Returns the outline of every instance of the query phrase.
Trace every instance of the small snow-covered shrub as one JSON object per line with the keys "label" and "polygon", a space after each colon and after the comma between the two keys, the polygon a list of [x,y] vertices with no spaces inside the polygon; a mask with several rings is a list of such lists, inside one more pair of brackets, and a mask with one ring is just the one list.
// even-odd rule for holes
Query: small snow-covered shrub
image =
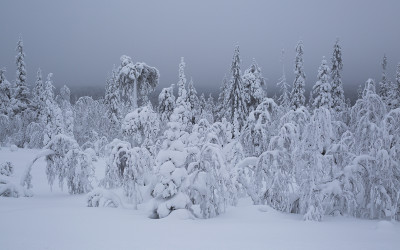
{"label": "small snow-covered shrub", "polygon": [[87,194],[87,206],[90,207],[118,207],[122,205],[122,202],[118,196],[112,192],[107,190],[101,189],[96,189]]}
{"label": "small snow-covered shrub", "polygon": [[22,196],[32,196],[32,193],[26,188],[15,182],[14,174],[14,167],[12,163],[10,162],[6,162],[1,164],[0,165],[0,196],[8,197],[12,197],[16,198]]}
{"label": "small snow-covered shrub", "polygon": [[17,151],[18,149],[18,147],[14,144],[10,146],[10,151],[13,152]]}
{"label": "small snow-covered shrub", "polygon": [[6,162],[1,164],[0,165],[0,175],[9,176],[13,175],[14,171],[14,167],[12,163],[10,162]]}

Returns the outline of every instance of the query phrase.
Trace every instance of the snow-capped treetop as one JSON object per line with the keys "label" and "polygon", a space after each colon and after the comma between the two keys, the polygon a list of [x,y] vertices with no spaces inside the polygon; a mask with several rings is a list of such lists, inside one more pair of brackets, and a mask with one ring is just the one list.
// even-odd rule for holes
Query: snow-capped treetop
{"label": "snow-capped treetop", "polygon": [[261,69],[258,65],[254,58],[253,62],[249,68],[245,70],[243,76],[245,95],[247,105],[247,109],[250,111],[255,109],[262,101],[262,100],[266,95],[264,92],[263,87],[265,84],[265,80],[262,76]]}
{"label": "snow-capped treetop", "polygon": [[153,67],[148,66],[147,64],[137,62],[135,65],[132,60],[129,56],[123,55],[120,60],[121,60],[121,64],[118,69],[117,78],[117,87],[121,90],[123,98],[124,96],[126,100],[133,110],[138,107],[138,97],[144,104],[148,94],[154,90],[158,84],[159,80],[159,73],[157,69]]}
{"label": "snow-capped treetop", "polygon": [[166,122],[168,122],[173,111],[175,107],[175,97],[173,94],[173,85],[167,88],[163,88],[160,93],[158,99],[159,106],[158,107],[158,113],[159,111],[161,121]]}
{"label": "snow-capped treetop", "polygon": [[379,84],[379,94],[384,102],[386,103],[388,98],[388,93],[390,88],[386,74],[387,63],[387,59],[386,54],[384,54],[381,65],[382,67],[382,78]]}
{"label": "snow-capped treetop", "polygon": [[18,86],[16,87],[25,85],[26,81],[26,74],[27,76],[25,61],[24,63],[25,54],[23,48],[23,43],[21,35],[18,41],[16,49],[17,53],[16,60],[17,69],[16,74],[16,85]]}
{"label": "snow-capped treetop", "polygon": [[42,73],[40,67],[37,72],[37,77],[35,83],[35,85],[32,92],[33,96],[33,100],[36,105],[42,105],[40,104],[44,101],[42,99],[41,101],[42,94],[44,90],[44,84],[42,78]]}
{"label": "snow-capped treetop", "polygon": [[129,141],[134,143],[133,145],[149,147],[149,146],[154,144],[159,131],[159,122],[157,114],[155,113],[150,105],[146,105],[148,106],[143,106],[137,109],[132,112],[127,114],[123,121],[121,129],[124,136],[130,139]]}
{"label": "snow-capped treetop", "polygon": [[333,54],[331,60],[332,65],[331,69],[332,87],[332,94],[333,104],[332,108],[339,112],[339,111],[343,110],[343,108],[345,104],[345,100],[343,87],[340,72],[341,72],[343,68],[342,57],[342,49],[339,43],[339,39],[337,39],[335,44],[334,47]]}
{"label": "snow-capped treetop", "polygon": [[329,80],[329,76],[330,70],[325,59],[325,57],[323,57],[321,64],[319,68],[317,77],[318,81],[316,83],[313,87],[313,93],[314,99],[313,106],[317,108],[323,107],[327,109],[331,108],[333,104],[331,88],[331,84]]}
{"label": "snow-capped treetop", "polygon": [[284,49],[282,49],[281,55],[282,71],[282,75],[277,84],[278,87],[280,88],[281,94],[278,100],[279,104],[286,110],[289,108],[290,104],[290,94],[289,89],[290,87],[286,80],[285,65],[284,63],[285,53]]}
{"label": "snow-capped treetop", "polygon": [[187,101],[190,107],[191,111],[191,121],[194,125],[197,119],[198,121],[201,110],[200,109],[200,107],[199,98],[196,90],[193,83],[193,80],[191,79],[188,85]]}
{"label": "snow-capped treetop", "polygon": [[240,130],[243,125],[245,121],[245,117],[247,113],[247,105],[245,100],[244,89],[240,68],[240,59],[239,46],[236,46],[232,61],[231,71],[232,75],[228,95],[226,100],[227,116],[228,120],[233,122],[236,114]]}
{"label": "snow-capped treetop", "polygon": [[12,91],[10,82],[8,82],[5,76],[5,72],[6,72],[5,68],[1,68],[0,71],[0,114],[6,114],[6,115],[11,112],[10,108],[10,104],[12,96]]}
{"label": "snow-capped treetop", "polygon": [[16,68],[17,66],[16,75],[15,87],[13,105],[12,109],[16,115],[28,108],[28,104],[30,103],[29,94],[29,89],[27,86],[26,79],[27,75],[25,61],[24,63],[25,54],[23,48],[23,44],[22,37],[20,37],[16,49],[17,53],[16,60]]}
{"label": "snow-capped treetop", "polygon": [[55,87],[54,87],[52,79],[51,79],[53,75],[52,73],[49,73],[47,77],[47,79],[45,83],[43,93],[42,92],[43,99],[46,103],[48,101],[53,102],[54,100],[54,91]]}
{"label": "snow-capped treetop", "polygon": [[71,92],[69,88],[65,85],[62,87],[61,87],[60,91],[60,95],[61,99],[65,101],[70,102],[70,96]]}
{"label": "snow-capped treetop", "polygon": [[183,102],[186,101],[187,96],[186,87],[186,79],[184,71],[186,65],[184,61],[184,57],[181,57],[181,61],[179,65],[179,80],[177,86],[178,84],[178,95],[177,99],[176,104],[179,105]]}
{"label": "snow-capped treetop", "polygon": [[[184,129],[186,129],[188,125],[191,125],[192,121],[192,119],[190,107],[190,103],[187,102],[186,82],[186,78],[184,72],[185,64],[184,59],[185,58],[181,57],[181,61],[179,65],[179,81],[177,85],[178,85],[178,96],[176,100],[176,106],[174,110],[175,117],[179,120],[174,121],[182,123]],[[190,127],[189,130],[191,129]]]}
{"label": "snow-capped treetop", "polygon": [[306,76],[304,71],[303,60],[304,49],[303,46],[303,42],[300,40],[297,45],[295,51],[296,51],[295,64],[294,72],[295,76],[291,95],[292,99],[292,108],[295,109],[305,105],[305,98],[304,94],[305,90],[305,82]]}

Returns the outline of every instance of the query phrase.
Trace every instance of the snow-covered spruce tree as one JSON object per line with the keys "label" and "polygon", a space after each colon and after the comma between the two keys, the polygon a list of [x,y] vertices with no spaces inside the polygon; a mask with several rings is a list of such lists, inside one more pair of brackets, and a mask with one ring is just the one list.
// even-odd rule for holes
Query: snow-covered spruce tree
{"label": "snow-covered spruce tree", "polygon": [[266,95],[264,92],[263,87],[265,84],[265,80],[262,76],[261,69],[258,65],[254,58],[253,62],[249,68],[244,71],[243,78],[243,84],[245,97],[247,106],[247,110],[250,112],[255,109],[256,109]]}
{"label": "snow-covered spruce tree", "polygon": [[329,80],[329,76],[330,70],[325,59],[325,57],[323,57],[321,64],[319,68],[317,77],[317,81],[313,87],[313,92],[314,101],[312,105],[313,107],[318,108],[323,107],[330,110],[333,105],[332,90],[331,84]]}
{"label": "snow-covered spruce tree", "polygon": [[1,67],[0,72],[0,115],[6,115],[6,116],[10,115],[12,110],[11,110],[12,90],[10,82],[7,80],[5,75],[6,69]]}
{"label": "snow-covered spruce tree", "polygon": [[387,78],[386,72],[387,64],[387,59],[386,54],[384,54],[381,65],[382,67],[382,78],[380,82],[379,83],[379,95],[384,102],[387,103],[388,103],[388,98],[390,86],[389,81]]}
{"label": "snow-covered spruce tree", "polygon": [[303,42],[300,40],[297,45],[295,50],[296,52],[295,62],[295,66],[294,71],[295,77],[291,94],[291,103],[292,109],[296,110],[298,108],[305,105],[305,94],[304,96],[305,88],[305,79],[306,77],[303,66],[303,55],[304,53]]}
{"label": "snow-covered spruce tree", "polygon": [[176,101],[176,108],[174,109],[179,109],[179,116],[180,122],[184,125],[184,129],[188,129],[191,130],[191,126],[192,122],[191,121],[192,117],[191,113],[190,104],[187,100],[186,81],[185,72],[184,74],[185,64],[184,59],[185,58],[181,57],[181,61],[179,65],[179,80],[177,84],[178,86],[178,95]]}
{"label": "snow-covered spruce tree", "polygon": [[18,114],[22,112],[27,109],[29,104],[30,104],[29,95],[30,92],[26,82],[27,73],[24,59],[26,54],[24,53],[22,37],[20,37],[18,41],[16,49],[17,53],[16,60],[16,66],[17,68],[16,73],[16,77],[14,95],[12,108],[14,112],[14,114]]}
{"label": "snow-covered spruce tree", "polygon": [[256,109],[250,113],[245,125],[242,130],[241,136],[241,140],[244,147],[245,151],[248,156],[258,156],[262,153],[267,150],[268,144],[272,136],[276,135],[278,131],[279,115],[279,108],[277,104],[270,98],[266,98]]}
{"label": "snow-covered spruce tree", "polygon": [[98,113],[98,109],[97,106],[99,105],[98,101],[93,100],[91,97],[85,96],[81,96],[76,102],[74,106],[74,136],[78,143],[81,145],[88,142],[92,143],[98,139],[98,135],[99,121],[97,117]]}
{"label": "snow-covered spruce tree", "polygon": [[191,203],[189,198],[186,193],[187,183],[187,172],[186,165],[187,155],[184,142],[188,136],[186,132],[184,132],[185,125],[181,123],[180,110],[181,106],[175,108],[174,112],[171,117],[171,122],[168,123],[168,128],[164,134],[165,139],[163,142],[162,147],[156,158],[156,172],[158,177],[158,181],[152,193],[154,197],[153,201],[152,218],[163,218],[169,215],[173,211],[179,209],[190,209]]}
{"label": "snow-covered spruce tree", "polygon": [[42,78],[42,72],[40,68],[39,68],[37,72],[37,76],[36,78],[35,85],[32,91],[32,103],[35,109],[36,109],[37,117],[40,119],[44,114],[45,105],[45,101],[43,98],[43,93],[45,90],[45,85]]}
{"label": "snow-covered spruce tree", "polygon": [[151,105],[147,105],[141,107],[126,115],[122,123],[122,127],[121,128],[124,138],[128,140],[132,145],[137,146],[142,146],[150,149],[151,146],[154,145],[156,138],[160,129],[159,126],[159,119],[157,113],[153,110]]}
{"label": "snow-covered spruce tree", "polygon": [[110,123],[110,131],[112,136],[113,134],[113,137],[109,137],[110,139],[117,136],[119,134],[119,130],[120,126],[122,113],[121,106],[120,94],[117,87],[116,78],[116,70],[112,70],[112,74],[107,80],[107,82],[105,96],[105,104],[107,107],[107,117]]}
{"label": "snow-covered spruce tree", "polygon": [[74,136],[73,132],[74,118],[73,110],[72,106],[70,102],[70,90],[65,84],[60,90],[60,94],[56,96],[56,102],[59,106],[62,112],[62,114],[64,125],[64,130],[65,134],[72,137]]}
{"label": "snow-covered spruce tree", "polygon": [[331,84],[332,88],[331,93],[332,91],[332,97],[333,101],[332,106],[333,109],[338,112],[343,111],[343,110],[345,106],[345,100],[343,86],[341,78],[341,72],[343,68],[342,55],[342,49],[339,43],[339,39],[337,39],[335,43],[331,60],[332,65],[331,68],[331,72],[330,70],[332,82]]}
{"label": "snow-covered spruce tree", "polygon": [[226,104],[230,86],[227,78],[225,74],[225,76],[223,80],[222,85],[220,88],[220,92],[218,98],[216,109],[216,120],[218,121],[222,121],[223,118],[226,118]]}
{"label": "snow-covered spruce tree", "polygon": [[46,156],[46,160],[47,164],[46,169],[47,178],[50,185],[52,187],[55,179],[58,178],[59,186],[63,188],[65,179],[66,180],[69,193],[72,194],[76,194],[89,192],[92,188],[91,181],[94,175],[94,172],[91,159],[87,154],[82,151],[77,143],[73,138],[60,134],[53,137],[51,141],[43,148],[55,152]]}
{"label": "snow-covered spruce tree", "polygon": [[54,100],[54,87],[51,78],[53,74],[49,73],[44,87],[44,91],[42,93],[42,97],[41,97],[44,101],[45,105],[44,109],[44,113],[41,119],[44,127],[44,132],[43,145],[47,145],[52,138],[56,135],[64,133],[63,126],[63,119],[61,111],[57,104]]}
{"label": "snow-covered spruce tree", "polygon": [[147,103],[147,95],[153,91],[158,84],[159,78],[159,73],[157,69],[153,67],[148,66],[147,64],[138,62],[134,64],[131,58],[125,55],[121,56],[121,64],[118,69],[117,86],[121,93],[122,100],[130,106],[132,110],[136,109],[140,103]]}
{"label": "snow-covered spruce tree", "polygon": [[235,115],[236,115],[239,124],[239,128],[241,129],[246,119],[247,107],[244,89],[240,68],[240,59],[239,46],[236,46],[232,61],[231,70],[232,76],[229,85],[229,90],[228,94],[226,98],[226,105],[227,113],[226,118],[227,116],[228,121],[233,122]]}
{"label": "snow-covered spruce tree", "polygon": [[281,94],[279,97],[278,101],[279,105],[283,108],[284,112],[287,112],[290,106],[290,98],[291,100],[289,89],[290,87],[286,80],[286,76],[284,64],[284,59],[285,53],[283,49],[282,50],[281,55],[282,71],[282,75],[277,84],[277,85],[280,89]]}
{"label": "snow-covered spruce tree", "polygon": [[[204,105],[201,111],[200,118],[208,120],[208,122],[212,124],[214,121],[214,111],[213,113],[214,109],[215,111],[214,100],[210,92],[209,96],[203,105]],[[206,99],[202,99],[203,102]],[[204,95],[203,96],[204,98]]]}
{"label": "snow-covered spruce tree", "polygon": [[199,99],[198,95],[193,83],[193,80],[191,79],[188,85],[187,100],[187,101],[190,105],[191,114],[191,118],[190,120],[194,125],[200,118],[200,108]]}
{"label": "snow-covered spruce tree", "polygon": [[159,95],[158,100],[159,105],[158,108],[158,112],[160,116],[161,124],[165,124],[170,121],[170,117],[174,110],[175,106],[175,97],[173,94],[173,86],[171,86],[167,88],[163,88]]}
{"label": "snow-covered spruce tree", "polygon": [[398,63],[397,66],[395,79],[395,83],[393,85],[393,89],[392,93],[391,98],[393,105],[390,105],[394,108],[399,108],[400,106],[400,63]]}

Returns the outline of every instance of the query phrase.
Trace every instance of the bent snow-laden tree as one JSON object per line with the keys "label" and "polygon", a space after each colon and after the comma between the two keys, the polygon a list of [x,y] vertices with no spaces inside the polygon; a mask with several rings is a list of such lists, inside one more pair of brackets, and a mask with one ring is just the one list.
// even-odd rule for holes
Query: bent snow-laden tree
{"label": "bent snow-laden tree", "polygon": [[153,91],[158,84],[159,78],[159,73],[157,69],[153,67],[148,66],[147,64],[138,62],[134,64],[131,58],[125,55],[121,56],[121,64],[118,69],[117,78],[117,85],[120,90],[125,102],[134,110],[138,107],[139,102],[140,100],[142,104],[147,102],[147,95]]}
{"label": "bent snow-laden tree", "polygon": [[[134,209],[137,209],[137,205],[142,201],[142,195],[141,188],[149,185],[151,181],[150,175],[152,175],[152,166],[154,165],[154,161],[149,151],[143,147],[131,147],[130,143],[115,139],[110,145],[112,149],[107,164],[105,178],[101,181],[101,185],[108,189],[112,189],[122,187],[129,203],[133,203]],[[96,200],[100,199],[100,196],[104,196],[106,192],[101,192],[99,193],[95,191],[91,196],[97,196]],[[113,206],[124,205],[120,198],[118,203]],[[103,199],[110,200],[116,200],[109,197],[103,197]],[[91,206],[99,206],[99,204],[88,204]]]}
{"label": "bent snow-laden tree", "polygon": [[94,173],[91,157],[82,151],[77,142],[72,138],[61,134],[55,136],[47,145],[44,149],[53,151],[53,153],[46,155],[46,160],[47,164],[46,169],[47,178],[50,185],[52,187],[55,179],[58,178],[60,188],[63,188],[65,179],[66,180],[69,193],[74,194],[86,193],[93,189],[91,183]]}

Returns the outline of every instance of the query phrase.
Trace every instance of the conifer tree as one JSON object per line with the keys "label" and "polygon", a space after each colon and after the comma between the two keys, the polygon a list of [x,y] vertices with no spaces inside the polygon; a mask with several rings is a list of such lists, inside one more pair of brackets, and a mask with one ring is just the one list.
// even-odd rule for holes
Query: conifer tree
{"label": "conifer tree", "polygon": [[306,77],[303,66],[303,55],[304,53],[303,42],[300,40],[297,45],[295,51],[296,51],[295,64],[295,70],[294,68],[295,77],[291,94],[292,100],[292,109],[296,110],[298,108],[305,105],[305,94],[304,96],[305,88],[305,79]]}
{"label": "conifer tree", "polygon": [[329,75],[330,71],[326,61],[324,56],[323,59],[319,68],[317,78],[319,79],[313,87],[313,94],[314,100],[312,105],[316,108],[325,107],[323,108],[330,109],[332,106],[332,101],[333,103],[331,89],[332,89],[331,85],[329,81]]}
{"label": "conifer tree", "polygon": [[244,90],[240,68],[240,64],[241,60],[240,59],[239,46],[236,46],[232,61],[231,70],[232,77],[231,77],[229,90],[226,103],[227,112],[227,117],[229,121],[233,122],[236,114],[239,125],[240,130],[245,121],[247,112],[247,107],[245,99]]}
{"label": "conifer tree", "polygon": [[191,111],[191,120],[192,124],[195,124],[200,114],[200,108],[198,95],[193,83],[193,80],[191,79],[188,85],[187,102],[189,103]]}
{"label": "conifer tree", "polygon": [[256,109],[259,103],[260,104],[265,96],[264,92],[263,87],[265,85],[265,81],[263,77],[262,76],[261,69],[258,65],[254,58],[251,66],[244,72],[243,77],[244,85],[243,83],[246,103],[247,105],[247,110],[250,112]]}
{"label": "conifer tree", "polygon": [[9,115],[10,111],[11,112],[10,108],[12,95],[12,91],[10,82],[8,82],[5,76],[5,72],[6,72],[5,68],[1,68],[0,71],[0,114]]}
{"label": "conifer tree", "polygon": [[382,67],[382,78],[379,84],[379,94],[383,101],[386,103],[388,102],[388,97],[390,86],[389,87],[389,82],[387,78],[386,72],[387,64],[387,59],[386,54],[384,54],[381,65]]}
{"label": "conifer tree", "polygon": [[18,114],[27,109],[30,102],[29,97],[28,99],[29,93],[29,88],[27,87],[26,78],[27,74],[26,69],[24,58],[25,58],[25,53],[24,53],[22,37],[20,37],[16,48],[17,53],[16,60],[16,68],[17,66],[16,74],[15,89],[14,93],[13,108],[14,114]]}
{"label": "conifer tree", "polygon": [[290,104],[290,97],[289,86],[286,80],[286,75],[285,71],[284,62],[285,51],[282,49],[281,55],[282,71],[282,75],[277,84],[278,87],[280,88],[281,94],[278,100],[279,104],[286,110],[289,108]]}
{"label": "conifer tree", "polygon": [[229,90],[229,83],[226,75],[225,74],[222,85],[220,88],[220,92],[218,98],[218,103],[216,108],[216,112],[217,120],[220,121],[225,117],[226,113],[226,103]]}
{"label": "conifer tree", "polygon": [[331,60],[332,64],[331,71],[332,85],[331,83],[332,89],[332,100],[333,98],[332,108],[337,111],[342,111],[345,105],[345,100],[343,87],[341,77],[341,72],[343,68],[342,57],[342,49],[339,43],[339,39],[337,39],[335,44],[334,47],[333,54]]}

